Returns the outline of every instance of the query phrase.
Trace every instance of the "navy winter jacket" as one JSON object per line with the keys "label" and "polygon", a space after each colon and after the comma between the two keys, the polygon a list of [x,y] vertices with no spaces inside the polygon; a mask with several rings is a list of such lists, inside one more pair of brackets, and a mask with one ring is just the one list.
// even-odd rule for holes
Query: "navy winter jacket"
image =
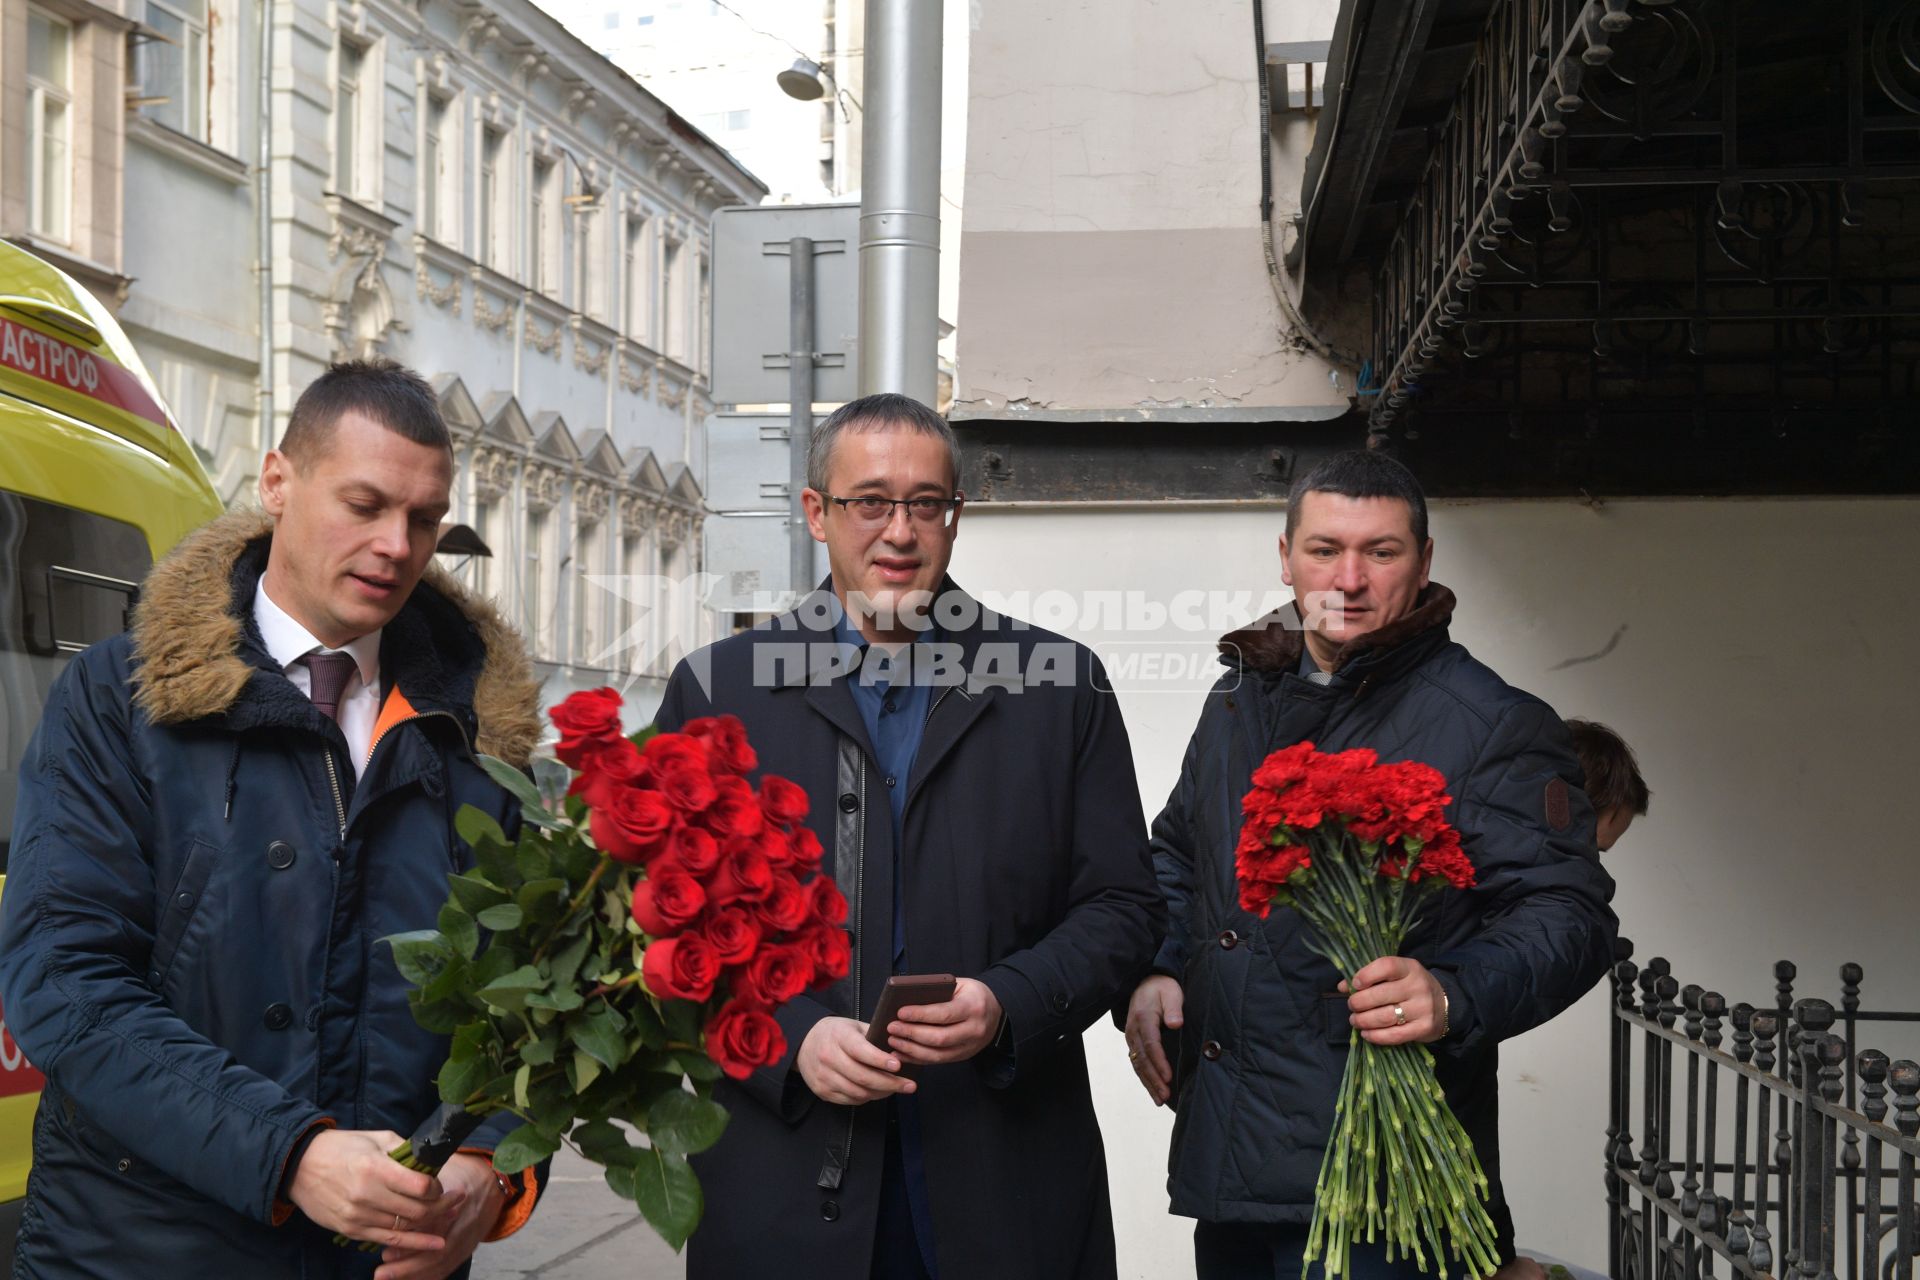
{"label": "navy winter jacket", "polygon": [[[9,1028],[47,1080],[35,1127],[34,1162],[18,1240],[15,1275],[102,1278],[186,1274],[278,1278],[368,1275],[379,1257],[346,1251],[282,1200],[285,1165],[298,1140],[318,1123],[408,1132],[432,1110],[448,1041],[417,1026],[383,935],[432,926],[452,872],[472,862],[452,823],[467,802],[512,823],[518,808],[475,762],[475,749],[524,763],[538,737],[537,692],[520,642],[492,611],[433,570],[382,635],[381,664],[389,711],[358,786],[344,739],[267,657],[250,616],[271,533],[263,517],[239,514],[212,522],[151,571],[132,632],[87,649],[58,677],[24,761],[0,934],[0,988]],[[514,1121],[483,1128],[472,1144],[487,1149]]]}
{"label": "navy winter jacket", "polygon": [[1477,871],[1476,888],[1438,894],[1404,950],[1434,971],[1450,1001],[1450,1034],[1434,1045],[1438,1076],[1498,1191],[1497,1044],[1560,1013],[1597,982],[1611,959],[1617,922],[1608,905],[1613,883],[1597,862],[1593,815],[1562,720],[1543,702],[1508,685],[1447,636],[1455,597],[1438,584],[1426,588],[1409,617],[1347,646],[1325,687],[1298,675],[1303,634],[1277,615],[1220,642],[1227,673],[1210,692],[1169,802],[1152,827],[1155,867],[1174,923],[1154,967],[1184,984],[1185,1020],[1178,1039],[1169,1187],[1172,1212],[1212,1222],[1306,1223],[1348,1051],[1347,1010],[1333,965],[1307,948],[1297,912],[1276,908],[1265,922],[1239,909],[1233,856],[1252,771],[1271,751],[1307,740],[1325,752],[1370,747],[1385,761],[1416,760],[1442,771],[1454,800],[1447,810]]}

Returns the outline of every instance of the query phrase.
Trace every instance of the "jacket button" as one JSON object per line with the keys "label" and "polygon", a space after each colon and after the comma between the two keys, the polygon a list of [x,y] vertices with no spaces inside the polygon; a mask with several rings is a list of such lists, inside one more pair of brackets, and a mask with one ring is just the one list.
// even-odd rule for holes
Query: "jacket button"
{"label": "jacket button", "polygon": [[837,1201],[830,1199],[822,1202],[821,1209],[821,1215],[824,1220],[830,1222],[838,1221],[840,1214],[840,1207]]}
{"label": "jacket button", "polygon": [[1233,950],[1241,940],[1235,931],[1229,929],[1224,931],[1219,935],[1218,942],[1221,948],[1225,950]]}
{"label": "jacket button", "polygon": [[176,907],[182,910],[187,910],[191,908],[194,902],[194,897],[192,893],[184,891],[176,895],[175,900]]}
{"label": "jacket button", "polygon": [[119,1172],[124,1174],[130,1171],[132,1164],[130,1158],[122,1157],[116,1163],[116,1167]]}
{"label": "jacket button", "polygon": [[1208,1040],[1202,1046],[1202,1056],[1209,1061],[1218,1060],[1223,1052],[1222,1047],[1218,1041]]}
{"label": "jacket button", "polygon": [[267,847],[267,859],[269,866],[276,870],[289,868],[295,860],[295,849],[285,841],[275,840]]}
{"label": "jacket button", "polygon": [[263,1022],[267,1029],[275,1031],[285,1030],[293,1024],[293,1014],[291,1008],[285,1003],[276,1002],[268,1006],[264,1013]]}
{"label": "jacket button", "polygon": [[445,788],[444,782],[439,772],[429,772],[422,777],[422,789],[425,795],[431,798],[438,798],[443,795]]}
{"label": "jacket button", "polygon": [[1235,699],[1231,697],[1224,698],[1225,709],[1233,712],[1236,708],[1236,703]]}
{"label": "jacket button", "polygon": [[1055,1009],[1063,1014],[1071,1008],[1071,999],[1066,993],[1056,994],[1053,1002]]}
{"label": "jacket button", "polygon": [[855,794],[851,792],[841,794],[838,800],[839,807],[843,813],[854,813],[859,808],[859,801]]}

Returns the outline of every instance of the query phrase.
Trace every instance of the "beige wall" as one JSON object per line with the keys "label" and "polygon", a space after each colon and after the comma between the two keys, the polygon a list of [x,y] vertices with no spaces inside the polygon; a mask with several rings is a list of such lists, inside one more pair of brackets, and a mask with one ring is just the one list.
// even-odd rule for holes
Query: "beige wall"
{"label": "beige wall", "polygon": [[[1610,722],[1636,747],[1653,792],[1652,808],[1607,859],[1620,886],[1614,903],[1640,957],[1668,955],[1678,976],[1743,1000],[1770,999],[1774,959],[1799,961],[1804,992],[1838,1000],[1837,966],[1850,959],[1867,966],[1867,1007],[1912,1007],[1920,954],[1912,923],[1910,800],[1920,708],[1920,611],[1907,582],[1920,556],[1920,500],[1878,501],[1718,501],[1444,504],[1434,509],[1435,572],[1462,600],[1454,635],[1512,682],[1545,697],[1562,712]],[[1272,545],[1282,517],[1278,508],[1010,511],[969,508],[954,559],[955,578],[975,592],[1140,590],[1165,602],[1179,589],[1281,589]],[[1503,1066],[1503,1153],[1521,1244],[1599,1269],[1605,1263],[1600,1148],[1604,1131],[1605,1021],[1598,992],[1552,1024],[1506,1045]],[[1118,1035],[1104,1023],[1087,1034],[1108,1153],[1123,1276],[1167,1280],[1191,1274],[1190,1223],[1165,1216],[1164,1163],[1170,1120],[1137,1090]],[[1149,818],[1165,802],[1209,675],[1183,682],[1119,681]],[[1164,631],[1155,636],[1081,635],[1204,652],[1211,635]],[[1875,1030],[1862,1040],[1898,1056],[1920,1052],[1920,1029]]]}
{"label": "beige wall", "polygon": [[[957,417],[1092,410],[1133,413],[1200,408],[1243,410],[1343,405],[1350,386],[1330,382],[1328,368],[1290,345],[1265,265],[1259,210],[1259,91],[1251,12],[1243,0],[1185,0],[1181,3],[979,0],[971,6],[965,207],[961,240]],[[1280,207],[1288,208],[1305,156],[1307,131],[1288,129],[1275,161]],[[1311,0],[1296,17],[1310,10],[1330,29],[1332,4]],[[1274,40],[1309,38],[1293,20]]]}

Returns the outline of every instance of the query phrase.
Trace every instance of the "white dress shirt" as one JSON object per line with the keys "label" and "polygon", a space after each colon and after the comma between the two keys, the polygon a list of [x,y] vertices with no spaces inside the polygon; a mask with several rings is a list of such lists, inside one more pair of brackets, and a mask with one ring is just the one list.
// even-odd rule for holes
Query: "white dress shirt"
{"label": "white dress shirt", "polygon": [[324,646],[300,623],[283,610],[267,595],[263,576],[254,595],[254,618],[269,655],[282,666],[287,677],[304,696],[311,697],[311,672],[299,659],[313,652],[345,652],[354,658],[357,672],[348,679],[338,706],[338,722],[347,743],[357,779],[365,770],[380,709],[379,653],[380,630],[361,636],[336,651]]}

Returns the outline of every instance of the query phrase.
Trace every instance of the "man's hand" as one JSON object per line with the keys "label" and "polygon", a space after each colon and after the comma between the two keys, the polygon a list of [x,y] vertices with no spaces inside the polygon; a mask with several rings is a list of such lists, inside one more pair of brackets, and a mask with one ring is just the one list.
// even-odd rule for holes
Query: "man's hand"
{"label": "man's hand", "polygon": [[866,1024],[850,1018],[832,1017],[820,1019],[808,1033],[795,1060],[807,1086],[821,1101],[841,1105],[858,1105],[894,1094],[914,1092],[915,1083],[898,1075],[902,1065],[898,1057],[866,1042]]}
{"label": "man's hand", "polygon": [[[1383,957],[1362,968],[1354,977],[1349,1001],[1350,1025],[1359,1029],[1363,1038],[1374,1044],[1389,1045],[1413,1042],[1430,1043],[1441,1038],[1444,1028],[1443,1012],[1445,996],[1437,979],[1419,961],[1401,957]],[[1342,981],[1340,991],[1348,992],[1349,984]],[[1396,1015],[1396,1008],[1405,1017],[1402,1023]]]}
{"label": "man's hand", "polygon": [[998,1034],[1004,1013],[998,999],[986,985],[974,979],[960,978],[952,998],[941,1004],[902,1007],[887,1029],[889,1042],[901,1059],[916,1065],[932,1065],[959,1062],[971,1059],[993,1042]]}
{"label": "man's hand", "polygon": [[445,1193],[426,1219],[415,1227],[442,1235],[447,1244],[439,1251],[421,1251],[392,1246],[385,1250],[373,1280],[441,1280],[464,1263],[493,1228],[506,1201],[488,1159],[470,1154],[455,1154],[438,1174]]}
{"label": "man's hand", "polygon": [[442,1184],[430,1175],[405,1167],[387,1155],[403,1141],[395,1132],[325,1129],[310,1141],[296,1168],[288,1196],[307,1218],[322,1227],[356,1239],[413,1251],[438,1252],[446,1247],[445,1236],[416,1228],[433,1214],[443,1196]]}
{"label": "man's hand", "polygon": [[1143,981],[1136,989],[1130,1001],[1126,1021],[1125,1035],[1129,1056],[1136,1074],[1156,1105],[1166,1105],[1170,1099],[1173,1074],[1162,1040],[1162,1027],[1175,1031],[1184,1024],[1183,991],[1178,981],[1165,975],[1154,975]]}

